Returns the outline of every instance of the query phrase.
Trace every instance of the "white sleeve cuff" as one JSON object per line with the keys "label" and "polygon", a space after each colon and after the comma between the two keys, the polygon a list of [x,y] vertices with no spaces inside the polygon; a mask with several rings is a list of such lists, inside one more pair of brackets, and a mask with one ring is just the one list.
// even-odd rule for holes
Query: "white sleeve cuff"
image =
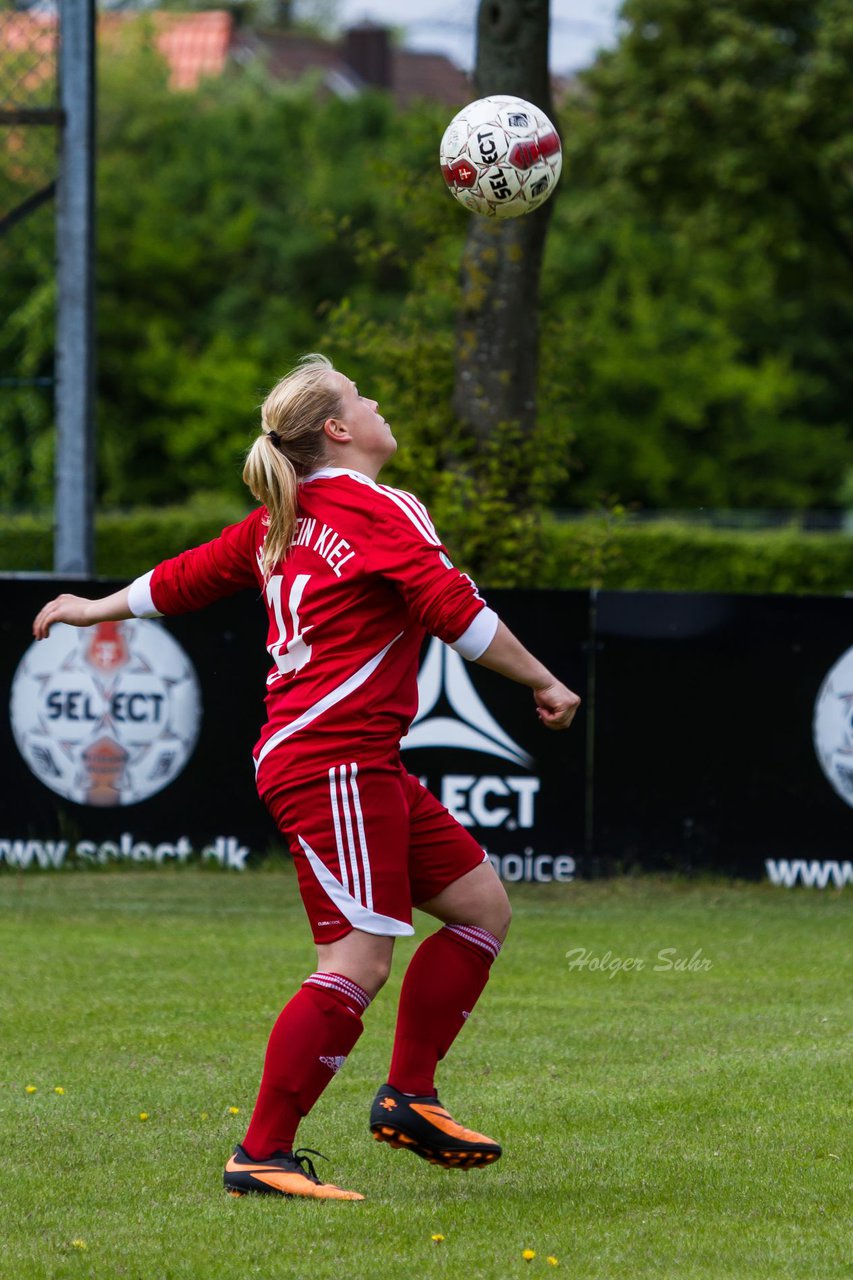
{"label": "white sleeve cuff", "polygon": [[470,661],[475,661],[482,656],[493,640],[498,627],[499,619],[497,614],[487,606],[477,614],[472,622],[462,635],[450,646],[464,658]]}
{"label": "white sleeve cuff", "polygon": [[151,579],[154,571],[152,570],[146,574],[134,580],[130,585],[128,591],[128,606],[133,616],[141,618],[162,616],[154,604],[150,587]]}

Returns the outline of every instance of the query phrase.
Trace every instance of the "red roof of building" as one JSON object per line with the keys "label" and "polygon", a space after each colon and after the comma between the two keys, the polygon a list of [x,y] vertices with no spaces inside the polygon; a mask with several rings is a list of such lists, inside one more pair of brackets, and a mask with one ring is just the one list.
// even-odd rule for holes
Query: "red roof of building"
{"label": "red roof of building", "polygon": [[172,87],[178,89],[194,89],[202,78],[221,75],[226,65],[232,36],[233,18],[228,12],[214,10],[183,14],[159,12],[153,15],[157,32],[156,41],[159,50],[170,66]]}

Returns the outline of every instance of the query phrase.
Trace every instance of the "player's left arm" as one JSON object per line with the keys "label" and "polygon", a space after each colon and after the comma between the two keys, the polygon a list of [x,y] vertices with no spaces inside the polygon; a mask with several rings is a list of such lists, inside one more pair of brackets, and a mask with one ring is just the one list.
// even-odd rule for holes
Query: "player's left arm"
{"label": "player's left arm", "polygon": [[521,643],[503,622],[499,621],[493,639],[482,654],[474,661],[532,689],[539,719],[546,727],[557,730],[569,727],[581,703],[581,698],[561,682],[533,655]]}
{"label": "player's left arm", "polygon": [[64,593],[45,604],[39,612],[33,622],[33,635],[38,640],[47,638],[52,624],[63,623],[78,627],[84,627],[107,621],[121,621],[131,619],[134,615],[129,606],[129,587],[125,587],[110,595],[96,599],[89,599],[68,593]]}

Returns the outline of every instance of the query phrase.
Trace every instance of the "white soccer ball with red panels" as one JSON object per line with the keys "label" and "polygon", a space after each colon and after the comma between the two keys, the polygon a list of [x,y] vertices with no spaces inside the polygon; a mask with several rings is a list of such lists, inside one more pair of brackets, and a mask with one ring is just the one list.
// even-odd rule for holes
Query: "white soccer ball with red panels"
{"label": "white soccer ball with red panels", "polygon": [[561,172],[562,160],[560,139],[553,124],[539,108],[520,98],[497,95],[478,100],[465,107],[453,119],[444,134],[440,149],[442,174],[452,195],[470,212],[501,219],[518,217],[539,207],[552,195]]}

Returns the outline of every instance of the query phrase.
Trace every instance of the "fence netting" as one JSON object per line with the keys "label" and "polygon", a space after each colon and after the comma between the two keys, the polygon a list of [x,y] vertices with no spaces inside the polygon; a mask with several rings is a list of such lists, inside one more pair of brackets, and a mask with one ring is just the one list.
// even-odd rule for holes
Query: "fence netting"
{"label": "fence netting", "polygon": [[[55,318],[55,194],[59,157],[60,123],[58,74],[59,20],[55,7],[25,8],[0,0],[0,510],[10,510],[32,502],[34,474],[50,477],[53,442],[53,382]],[[49,484],[42,498],[50,502]]]}

